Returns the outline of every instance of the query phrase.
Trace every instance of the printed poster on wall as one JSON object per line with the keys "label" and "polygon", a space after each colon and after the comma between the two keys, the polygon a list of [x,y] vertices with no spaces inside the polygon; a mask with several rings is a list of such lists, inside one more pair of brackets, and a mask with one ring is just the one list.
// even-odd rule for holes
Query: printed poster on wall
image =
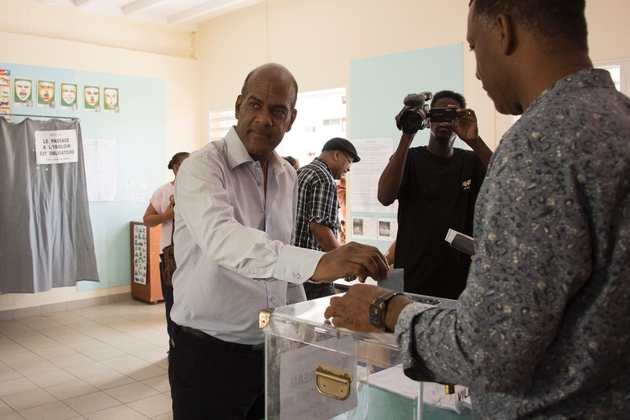
{"label": "printed poster on wall", "polygon": [[147,267],[148,259],[147,254],[148,250],[147,245],[147,227],[142,225],[134,225],[134,231],[133,236],[134,244],[133,279],[134,283],[142,284],[145,285],[147,277]]}
{"label": "printed poster on wall", "polygon": [[112,87],[103,87],[104,105],[104,112],[117,113],[119,112],[119,89]]}
{"label": "printed poster on wall", "polygon": [[351,235],[352,239],[360,239],[377,240],[377,218],[367,217],[352,217],[352,228]]}
{"label": "printed poster on wall", "polygon": [[70,83],[61,83],[61,89],[60,108],[68,110],[78,110],[77,99],[77,85]]}
{"label": "printed poster on wall", "polygon": [[36,158],[37,164],[54,164],[76,162],[78,161],[78,146],[76,130],[55,130],[51,131],[35,131],[36,149]]}
{"label": "printed poster on wall", "polygon": [[113,201],[115,197],[117,187],[116,156],[116,144],[114,139],[95,139],[83,138],[83,151],[86,173],[86,180],[88,192],[88,201]]}
{"label": "printed poster on wall", "polygon": [[396,239],[398,226],[397,223],[397,219],[393,218],[378,218],[378,240],[392,242]]}
{"label": "printed poster on wall", "polygon": [[33,107],[32,86],[32,80],[27,78],[20,78],[16,77],[14,80],[14,106],[25,107]]}
{"label": "printed poster on wall", "polygon": [[88,112],[101,112],[100,99],[100,86],[86,85],[84,88],[84,110]]}
{"label": "printed poster on wall", "polygon": [[11,95],[11,83],[10,70],[6,70],[0,69],[0,117],[4,117],[10,123],[10,117],[11,109],[10,105]]}
{"label": "printed poster on wall", "polygon": [[44,108],[55,108],[55,88],[56,82],[48,80],[38,80],[37,93],[38,91],[37,103],[37,107]]}
{"label": "printed poster on wall", "polygon": [[389,138],[369,138],[365,139],[353,139],[353,142],[362,161],[353,165],[351,174],[352,180],[350,195],[351,206],[352,212],[364,212],[397,213],[397,201],[392,205],[385,207],[377,200],[378,183],[380,176],[388,163],[393,153],[393,139]]}

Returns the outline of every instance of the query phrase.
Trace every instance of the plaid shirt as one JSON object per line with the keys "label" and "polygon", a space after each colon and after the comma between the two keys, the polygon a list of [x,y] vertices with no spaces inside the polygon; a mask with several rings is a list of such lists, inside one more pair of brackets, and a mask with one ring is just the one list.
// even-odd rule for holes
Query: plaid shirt
{"label": "plaid shirt", "polygon": [[298,202],[296,226],[296,237],[295,246],[324,251],[315,239],[309,228],[310,222],[315,222],[330,228],[336,238],[338,235],[338,210],[339,206],[337,194],[337,187],[330,169],[323,159],[316,157],[311,163],[298,169]]}

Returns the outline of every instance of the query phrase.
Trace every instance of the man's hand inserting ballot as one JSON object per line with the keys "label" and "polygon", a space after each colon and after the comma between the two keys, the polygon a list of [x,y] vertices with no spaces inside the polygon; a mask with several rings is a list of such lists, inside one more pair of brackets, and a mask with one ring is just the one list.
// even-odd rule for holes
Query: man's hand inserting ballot
{"label": "man's hand inserting ballot", "polygon": [[362,284],[368,276],[376,280],[383,280],[387,279],[387,265],[384,255],[375,247],[362,244],[351,242],[325,254],[320,260],[311,279],[320,282],[329,283],[340,278],[350,278],[357,277]]}

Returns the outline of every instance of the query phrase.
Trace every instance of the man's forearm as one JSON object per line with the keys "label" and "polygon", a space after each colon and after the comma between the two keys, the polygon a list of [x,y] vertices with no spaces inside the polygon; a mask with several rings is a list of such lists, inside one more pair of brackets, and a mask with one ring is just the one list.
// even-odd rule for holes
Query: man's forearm
{"label": "man's forearm", "polygon": [[330,228],[324,225],[314,222],[309,223],[309,227],[315,239],[324,251],[328,252],[339,247],[340,245],[337,239]]}
{"label": "man's forearm", "polygon": [[397,149],[383,171],[379,179],[377,197],[380,203],[384,205],[390,205],[397,199],[401,184],[408,150],[415,135],[403,133]]}
{"label": "man's forearm", "polygon": [[480,136],[477,136],[477,138],[473,140],[467,142],[467,143],[477,155],[487,169],[491,158],[493,154],[492,150],[489,148]]}

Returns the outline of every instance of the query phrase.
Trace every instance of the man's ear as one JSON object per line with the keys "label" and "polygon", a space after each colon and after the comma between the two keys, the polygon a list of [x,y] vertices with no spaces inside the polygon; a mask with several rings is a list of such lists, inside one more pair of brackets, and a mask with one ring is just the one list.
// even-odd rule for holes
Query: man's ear
{"label": "man's ear", "polygon": [[285,132],[289,132],[290,131],[295,120],[297,115],[297,109],[293,108],[291,111],[291,119],[288,127]]}
{"label": "man's ear", "polygon": [[237,97],[235,105],[235,117],[238,121],[239,118],[240,108],[244,99],[243,95],[239,94]]}
{"label": "man's ear", "polygon": [[495,24],[493,28],[497,33],[500,51],[503,55],[508,55],[512,54],[516,46],[515,26],[510,17],[504,14],[498,14],[495,19]]}

